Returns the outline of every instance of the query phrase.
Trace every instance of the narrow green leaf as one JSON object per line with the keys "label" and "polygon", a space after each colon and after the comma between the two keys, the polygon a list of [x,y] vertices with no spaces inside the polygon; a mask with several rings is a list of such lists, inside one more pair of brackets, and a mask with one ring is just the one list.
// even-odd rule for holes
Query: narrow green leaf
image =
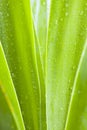
{"label": "narrow green leaf", "polygon": [[[1,44],[0,42],[0,96],[3,93],[4,97],[5,97],[5,99],[3,97],[1,96],[0,97],[0,102],[2,98],[2,101],[5,100],[6,99],[6,100],[8,104],[10,110],[14,118],[16,125],[17,128],[15,129],[21,130],[19,129],[24,130],[25,130],[22,118],[20,109],[18,101],[14,87],[10,74],[7,64],[4,54]],[[3,127],[3,123],[1,124],[1,122],[0,123],[1,125],[0,125],[0,129],[4,130],[3,128],[7,127],[9,130],[14,128],[15,125],[13,123],[12,126],[7,125],[9,124],[5,124],[4,125]],[[0,118],[2,117],[2,119],[2,120],[0,119],[0,121],[6,121],[4,120],[5,116],[3,118],[1,115]],[[7,107],[5,103],[1,102],[3,103],[4,106],[2,107],[6,106]],[[6,109],[6,108],[2,108],[5,109],[3,110],[7,112]],[[10,118],[8,114],[8,119],[11,118],[11,116]],[[0,109],[1,111],[2,106]],[[3,114],[2,112],[0,115]],[[8,110],[8,112],[7,115],[9,112]],[[9,123],[10,125],[10,122],[8,122]]]}
{"label": "narrow green leaf", "polygon": [[32,13],[33,13],[34,24],[36,32],[38,38],[39,46],[41,56],[41,60],[43,69],[44,72],[45,66],[45,59],[46,47],[46,43],[47,29],[47,0],[36,0],[38,1],[34,0],[31,0]]}
{"label": "narrow green leaf", "polygon": [[0,91],[0,129],[3,130],[7,130],[5,129],[12,130],[16,130],[17,128],[17,126],[13,117],[11,110],[10,111],[9,106],[7,102],[4,94],[1,88]]}
{"label": "narrow green leaf", "polygon": [[81,58],[79,66],[77,71],[75,80],[72,92],[70,104],[69,108],[68,115],[66,123],[66,125],[65,129],[68,130],[74,130],[72,129],[81,130],[87,130],[87,122],[86,124],[87,120],[87,100],[86,102],[87,96],[87,39],[86,41],[83,52]]}
{"label": "narrow green leaf", "polygon": [[47,1],[45,0],[41,0],[35,1],[37,0],[31,0],[31,4],[33,16],[34,28],[35,32],[36,46],[36,51],[37,61],[38,71],[40,84],[41,96],[41,112],[42,128],[45,130],[46,128],[46,98],[45,94],[46,96],[45,89],[45,78],[44,74],[45,68],[45,64],[46,48],[46,42],[47,26]]}
{"label": "narrow green leaf", "polygon": [[15,87],[19,101],[21,108],[26,130],[30,129],[33,130],[39,130],[41,126],[41,115],[40,106],[41,108],[40,101],[40,91],[37,72],[36,56],[35,51],[33,26],[30,7],[30,3],[29,0],[21,1],[23,0],[7,0],[1,0],[0,3],[0,27],[0,34],[2,43],[6,56],[11,73],[12,77]]}
{"label": "narrow green leaf", "polygon": [[42,123],[41,121],[42,126],[41,124],[41,129],[46,130],[47,125],[46,122],[46,98],[45,85],[45,79],[42,66],[41,59],[40,51],[39,44],[36,34],[36,31],[35,34],[35,39],[36,43],[35,41],[36,45],[35,43],[36,47],[36,56],[37,60],[38,74],[40,85],[40,91],[41,105],[41,119]]}
{"label": "narrow green leaf", "polygon": [[55,130],[64,130],[66,122],[69,104],[70,99],[72,90],[72,87],[75,81],[75,77],[78,67],[79,62],[81,57],[81,55],[84,50],[83,51],[84,46],[87,36],[87,30],[86,32],[87,24],[87,13],[86,8],[87,10],[86,0],[79,0],[62,1],[61,3],[61,0],[52,0],[51,3],[51,9],[49,26],[48,35],[47,55],[47,69],[46,88],[46,102],[47,108],[46,106],[47,114],[47,129],[50,130],[50,129]]}

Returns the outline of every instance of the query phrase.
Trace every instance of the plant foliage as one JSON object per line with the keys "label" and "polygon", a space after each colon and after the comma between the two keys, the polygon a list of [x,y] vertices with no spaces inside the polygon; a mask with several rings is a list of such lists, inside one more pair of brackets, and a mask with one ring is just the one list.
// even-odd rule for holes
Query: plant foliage
{"label": "plant foliage", "polygon": [[0,0],[0,105],[0,129],[3,130],[87,130],[87,100],[86,102],[87,94],[87,0],[30,0]]}

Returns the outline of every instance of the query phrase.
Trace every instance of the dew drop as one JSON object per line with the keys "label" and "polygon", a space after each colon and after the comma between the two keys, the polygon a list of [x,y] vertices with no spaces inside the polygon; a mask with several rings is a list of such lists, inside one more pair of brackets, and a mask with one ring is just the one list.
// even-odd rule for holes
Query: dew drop
{"label": "dew drop", "polygon": [[11,128],[14,129],[14,126],[12,124]]}
{"label": "dew drop", "polygon": [[45,5],[45,2],[43,2],[43,5]]}
{"label": "dew drop", "polygon": [[72,68],[74,71],[75,67],[75,66],[73,66]]}
{"label": "dew drop", "polygon": [[63,111],[63,107],[61,107],[60,110]]}
{"label": "dew drop", "polygon": [[0,16],[2,16],[2,12],[0,12]]}
{"label": "dew drop", "polygon": [[7,13],[7,17],[9,17],[9,13]]}
{"label": "dew drop", "polygon": [[60,18],[61,23],[63,20],[63,18]]}
{"label": "dew drop", "polygon": [[15,75],[16,74],[12,73],[12,77],[15,77]]}
{"label": "dew drop", "polygon": [[55,22],[56,26],[58,23],[57,19]]}
{"label": "dew drop", "polygon": [[68,82],[70,83],[71,82],[70,78]]}
{"label": "dew drop", "polygon": [[69,7],[69,4],[67,3],[66,2],[65,7]]}
{"label": "dew drop", "polygon": [[70,14],[67,12],[66,11],[65,16],[68,16]]}
{"label": "dew drop", "polygon": [[82,91],[78,90],[78,94],[82,93],[80,92]]}
{"label": "dew drop", "polygon": [[10,3],[7,3],[7,8],[9,4]]}
{"label": "dew drop", "polygon": [[22,66],[20,66],[20,70],[22,70]]}
{"label": "dew drop", "polygon": [[82,11],[80,11],[80,15],[82,16],[84,12]]}
{"label": "dew drop", "polygon": [[84,9],[87,10],[87,8]]}

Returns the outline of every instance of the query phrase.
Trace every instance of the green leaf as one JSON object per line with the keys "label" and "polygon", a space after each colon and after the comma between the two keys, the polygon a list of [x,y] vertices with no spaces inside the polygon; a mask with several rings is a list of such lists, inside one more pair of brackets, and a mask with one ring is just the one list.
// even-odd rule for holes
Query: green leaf
{"label": "green leaf", "polygon": [[78,67],[80,61],[81,55],[84,50],[84,47],[87,36],[86,27],[87,29],[87,17],[86,4],[86,0],[82,1],[83,0],[77,1],[79,0],[72,1],[74,0],[66,1],[56,0],[54,1],[52,0],[51,3],[51,9],[49,25],[48,36],[47,55],[47,68],[46,87],[46,102],[47,124],[47,128],[48,130],[52,129],[53,130],[62,130],[64,129],[66,124],[67,116],[69,105],[72,89],[72,87],[75,81],[75,77]]}
{"label": "green leaf", "polygon": [[[3,61],[1,64],[1,68],[9,65],[10,73],[7,66],[7,68],[9,76],[4,78],[4,74],[3,72],[7,69],[1,69],[0,74],[2,74],[0,80],[1,90],[0,94],[1,98],[0,101],[4,102],[3,106],[0,109],[3,117],[5,117],[3,110],[7,112],[12,116],[8,121],[15,126],[12,129],[20,129],[33,130],[74,130],[86,130],[87,128],[86,122],[87,112],[86,108],[87,104],[85,98],[86,100],[87,72],[84,70],[87,66],[86,60],[87,42],[87,4],[86,0],[54,0],[31,0],[31,6],[30,4],[30,0],[7,0],[0,0],[0,38],[5,54],[3,53],[5,64]],[[7,86],[11,83],[13,92],[14,98],[10,95],[12,95]],[[10,102],[10,106],[5,95],[7,94]],[[3,123],[4,119],[0,121],[0,122],[4,130]],[[11,127],[6,124],[7,129],[11,129]],[[2,86],[6,87],[4,92],[2,88]],[[2,108],[6,105],[6,110]],[[16,103],[17,108],[14,107]],[[11,108],[13,108],[13,112]]]}
{"label": "green leaf", "polygon": [[20,0],[16,1],[17,0],[9,0],[7,3],[7,0],[1,1],[0,2],[0,10],[1,14],[0,21],[0,35],[2,43],[6,56],[7,60],[11,73],[14,84],[17,94],[18,98],[21,108],[24,121],[26,129],[39,130],[41,126],[41,116],[40,90],[38,75],[37,70],[36,55],[35,51],[34,38],[33,23],[32,23],[30,7],[30,3],[28,0],[24,1]]}
{"label": "green leaf", "polygon": [[84,47],[84,50],[81,57],[76,76],[72,92],[71,99],[69,107],[68,115],[66,123],[66,129],[69,130],[69,129],[72,130],[74,129],[79,130],[83,130],[81,129],[86,130],[87,128],[87,122],[86,124],[87,120],[87,101],[85,100],[87,97],[87,39]]}
{"label": "green leaf", "polygon": [[0,129],[3,130],[7,130],[5,129],[12,130],[16,130],[17,128],[17,126],[15,122],[14,121],[12,113],[10,109],[9,110],[9,105],[7,104],[6,99],[2,91],[1,90],[0,88],[0,105],[1,103],[0,108]]}
{"label": "green leaf", "polygon": [[41,59],[40,51],[39,44],[36,34],[36,31],[35,34],[35,39],[36,53],[37,62],[38,76],[40,84],[40,91],[41,105],[41,121],[42,119],[41,125],[41,129],[42,129],[46,130],[47,126],[46,121],[46,97],[45,84],[45,79],[42,66]]}
{"label": "green leaf", "polygon": [[[0,42],[0,102],[2,105],[0,107],[0,129],[4,130],[5,129],[10,129],[8,130],[14,129],[15,129],[15,128],[19,130],[22,129],[20,130],[25,130],[22,118],[20,109],[16,94],[12,80],[10,74],[7,64],[4,54],[1,44]],[[6,123],[3,124],[3,120],[5,122],[6,120]],[[14,120],[13,122],[12,116],[13,115]],[[9,123],[8,121],[9,119]]]}
{"label": "green leaf", "polygon": [[47,30],[47,0],[36,0],[38,1],[34,0],[31,0],[31,4],[33,16],[34,25],[35,27],[36,33],[38,40],[39,44],[39,48],[40,52],[42,65],[43,69],[44,72],[45,70],[45,63],[46,49],[46,44]]}
{"label": "green leaf", "polygon": [[40,83],[41,97],[41,112],[42,124],[42,128],[45,129],[46,129],[46,98],[45,94],[46,96],[45,87],[45,66],[46,50],[46,44],[47,28],[47,1],[45,0],[41,0],[35,1],[37,0],[31,0],[31,4],[33,17],[34,26],[35,34],[36,51],[37,63],[39,78]]}

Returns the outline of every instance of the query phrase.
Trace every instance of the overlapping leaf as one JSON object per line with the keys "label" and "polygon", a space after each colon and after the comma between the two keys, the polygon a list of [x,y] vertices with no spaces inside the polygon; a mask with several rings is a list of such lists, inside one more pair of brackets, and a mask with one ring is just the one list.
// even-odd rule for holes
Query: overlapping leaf
{"label": "overlapping leaf", "polygon": [[30,4],[28,0],[24,1],[20,0],[16,1],[17,0],[7,0],[1,0],[0,3],[0,36],[2,43],[6,56],[9,67],[11,72],[12,78],[14,83],[18,98],[21,108],[24,121],[26,129],[32,129],[36,130],[40,129],[41,125],[41,121],[40,100],[40,93],[38,77],[37,73],[37,69],[35,51],[33,25],[31,17]]}
{"label": "overlapping leaf", "polygon": [[[3,130],[7,129],[12,130],[16,129],[21,130],[19,129],[24,130],[25,130],[24,125],[22,118],[20,109],[19,104],[17,98],[16,91],[15,93],[14,85],[13,85],[9,70],[7,64],[4,54],[1,44],[0,42],[0,105],[1,103],[0,108],[0,129]],[[14,117],[14,121],[13,119]]]}
{"label": "overlapping leaf", "polygon": [[74,84],[72,92],[70,104],[67,118],[66,125],[65,129],[70,130],[76,129],[77,130],[83,130],[81,129],[86,130],[87,128],[87,122],[86,124],[87,118],[87,101],[85,100],[87,97],[87,39],[84,47],[84,50],[81,57],[80,63],[78,67],[77,73],[76,75]]}
{"label": "overlapping leaf", "polygon": [[51,10],[49,26],[48,38],[47,55],[47,78],[46,95],[47,103],[46,101],[47,107],[47,129],[50,130],[50,129],[55,130],[63,130],[65,127],[66,122],[67,118],[67,114],[72,90],[73,83],[74,84],[76,72],[77,71],[81,56],[81,55],[84,50],[83,51],[84,46],[87,36],[86,27],[87,29],[87,20],[86,15],[87,17],[86,4],[86,0],[84,1],[80,0],[80,1],[75,0],[74,2],[73,0],[67,1],[62,1],[61,3],[61,0],[57,1],[58,0],[53,1],[53,0],[51,2]]}
{"label": "overlapping leaf", "polygon": [[44,73],[45,69],[45,63],[46,49],[46,44],[47,30],[47,1],[45,0],[31,0],[32,14],[33,14],[34,24],[36,32],[37,37],[38,39],[40,52],[42,65],[43,71]]}
{"label": "overlapping leaf", "polygon": [[[86,99],[86,95],[87,73],[84,68],[87,67],[86,62],[87,26],[87,4],[86,0],[54,0],[49,1],[43,0],[31,0],[31,8],[30,5],[30,1],[26,0],[25,1],[19,0],[18,1],[14,0],[8,0],[8,2],[5,0],[0,0],[0,37],[6,56],[7,61],[10,69],[12,78],[14,83],[18,98],[21,108],[25,126],[27,130],[29,129],[34,130],[74,130],[72,129],[81,130],[86,130],[87,128],[86,121],[87,113],[86,106],[87,106]],[[16,120],[16,124],[18,128],[24,129],[20,122]],[[18,113],[19,108],[15,109],[14,110],[17,116],[16,109]],[[50,13],[47,9],[50,4]],[[46,126],[46,116],[47,118],[47,129]],[[8,89],[6,89],[8,95],[9,94]],[[11,102],[14,100],[10,98]],[[5,80],[0,78],[1,81]],[[46,77],[44,76],[46,71]],[[22,118],[20,112],[20,116],[22,120]],[[32,8],[32,13],[30,12]],[[46,33],[48,29],[48,34]],[[44,98],[46,94],[46,99]],[[11,119],[12,123],[14,121]],[[17,98],[15,101],[17,102]]]}

